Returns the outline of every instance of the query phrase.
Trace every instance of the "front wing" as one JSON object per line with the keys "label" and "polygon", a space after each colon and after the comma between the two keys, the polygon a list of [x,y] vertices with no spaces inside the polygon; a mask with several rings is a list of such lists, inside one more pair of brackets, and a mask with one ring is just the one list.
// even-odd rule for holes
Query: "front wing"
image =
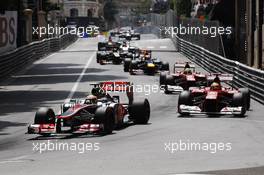
{"label": "front wing", "polygon": [[[54,124],[32,124],[28,126],[28,134],[41,134],[39,135],[46,134],[56,134],[56,128]],[[78,134],[91,133],[97,133],[103,130],[103,124],[93,124],[89,123],[91,124],[83,124],[79,126],[74,127],[72,133]]]}
{"label": "front wing", "polygon": [[196,106],[190,106],[184,105],[180,105],[179,110],[181,113],[190,114],[203,114],[207,115],[205,114],[214,115],[239,115],[243,113],[242,108],[243,107],[227,107],[223,108],[220,112],[206,112],[202,111],[202,109],[200,107]]}

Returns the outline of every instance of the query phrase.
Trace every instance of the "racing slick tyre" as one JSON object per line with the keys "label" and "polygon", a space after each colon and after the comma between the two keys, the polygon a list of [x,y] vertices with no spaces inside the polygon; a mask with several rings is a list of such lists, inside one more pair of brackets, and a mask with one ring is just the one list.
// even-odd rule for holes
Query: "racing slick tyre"
{"label": "racing slick tyre", "polygon": [[169,71],[169,63],[167,62],[162,62],[161,66],[162,64],[161,69],[161,70],[165,71]]}
{"label": "racing slick tyre", "polygon": [[151,76],[154,76],[156,72],[156,70],[152,68],[148,68],[144,70],[144,74]]}
{"label": "racing slick tyre", "polygon": [[179,96],[178,101],[178,113],[183,116],[187,116],[191,114],[187,113],[185,113],[181,112],[180,107],[180,105],[185,105],[190,106],[192,105],[191,92],[189,91],[182,91]]}
{"label": "racing slick tyre", "polygon": [[61,127],[62,127],[61,123],[61,119],[57,119],[55,126],[56,132],[57,133],[61,133],[62,132]]}
{"label": "racing slick tyre", "polygon": [[167,74],[166,72],[161,72],[160,75],[160,82],[159,80],[160,86],[165,85],[166,78]]}
{"label": "racing slick tyre", "polygon": [[129,113],[131,119],[132,117],[133,122],[136,124],[147,124],[149,120],[150,116],[150,105],[148,100],[146,98],[144,101],[140,102],[133,102],[132,105],[129,106]]}
{"label": "racing slick tyre", "polygon": [[115,120],[114,116],[113,109],[109,107],[99,107],[95,112],[95,119],[96,123],[103,124],[104,128],[103,127],[103,132],[101,133],[106,134],[111,134],[114,128],[115,124]]}
{"label": "racing slick tyre", "polygon": [[242,109],[241,114],[236,114],[233,116],[240,117],[245,117],[246,110],[247,106],[246,97],[242,94],[244,93],[235,93],[233,96],[232,103],[232,107],[241,107],[242,105]]}
{"label": "racing slick tyre", "polygon": [[246,100],[246,105],[247,105],[246,109],[249,110],[250,108],[250,90],[247,88],[240,88],[239,90],[243,95]]}
{"label": "racing slick tyre", "polygon": [[122,63],[122,59],[118,58],[116,58],[113,60],[113,64],[116,65],[120,65]]}
{"label": "racing slick tyre", "polygon": [[98,54],[98,52],[96,58],[98,64],[100,62],[100,58],[101,54]]}
{"label": "racing slick tyre", "polygon": [[129,67],[129,71],[130,75],[134,75],[136,73],[134,73],[133,69],[137,69],[137,62],[132,61]]}
{"label": "racing slick tyre", "polygon": [[[50,108],[43,108],[45,107],[41,108],[37,111],[35,115],[34,124],[55,124],[55,115],[54,111]],[[50,136],[50,134],[48,133],[45,133],[40,135],[44,136]]]}
{"label": "racing slick tyre", "polygon": [[100,65],[104,65],[104,61],[101,59],[100,58],[99,63]]}
{"label": "racing slick tyre", "polygon": [[54,111],[50,108],[43,108],[45,107],[41,108],[37,111],[35,115],[34,124],[55,124],[55,115]]}
{"label": "racing slick tyre", "polygon": [[164,90],[165,94],[170,94],[171,93],[168,89],[168,85],[174,85],[174,77],[171,75],[166,75],[165,80],[165,84],[164,82],[165,85]]}
{"label": "racing slick tyre", "polygon": [[130,58],[126,58],[124,61],[124,72],[129,72],[129,68],[131,63],[131,59]]}

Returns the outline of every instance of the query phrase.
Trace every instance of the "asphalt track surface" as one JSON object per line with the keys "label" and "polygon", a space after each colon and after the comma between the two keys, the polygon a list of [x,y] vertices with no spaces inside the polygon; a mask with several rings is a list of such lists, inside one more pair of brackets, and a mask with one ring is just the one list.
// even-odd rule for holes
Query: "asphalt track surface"
{"label": "asphalt track surface", "polygon": [[[123,72],[123,67],[119,65],[106,65],[102,66],[96,63],[95,59],[96,39],[80,39],[64,50],[49,56],[36,62],[31,66],[1,84],[0,98],[0,174],[32,175],[39,174],[110,174],[143,174],[160,175],[190,173],[194,172],[204,174],[264,174],[264,117],[264,107],[252,99],[252,109],[247,114],[246,118],[221,117],[217,118],[210,118],[202,116],[197,116],[190,118],[180,118],[176,111],[178,95],[166,95],[161,92],[148,95],[144,93],[135,93],[136,99],[148,98],[151,104],[151,118],[148,125],[130,125],[107,136],[100,137],[92,136],[73,137],[68,135],[62,135],[51,138],[45,138],[26,134],[27,125],[33,121],[36,109],[43,106],[53,107],[57,112],[61,103],[72,97],[77,98],[85,96],[90,89],[90,83],[108,80],[128,80],[140,85],[158,85],[159,76],[147,76],[143,75],[131,76]],[[188,61],[181,53],[171,52],[175,49],[169,39],[158,39],[151,35],[143,35],[142,40],[131,43],[140,47],[156,50],[153,56],[169,62],[171,66],[176,61]],[[52,142],[69,143],[99,143],[101,148],[97,151],[87,151],[82,154],[77,151],[46,151],[41,153],[33,149],[33,144],[48,142],[48,139]],[[172,153],[165,149],[165,143],[179,143],[180,140],[184,142],[215,143],[231,143],[232,147],[231,151],[218,151],[214,153],[202,150],[194,151],[176,151]],[[203,70],[198,67],[199,72]]]}

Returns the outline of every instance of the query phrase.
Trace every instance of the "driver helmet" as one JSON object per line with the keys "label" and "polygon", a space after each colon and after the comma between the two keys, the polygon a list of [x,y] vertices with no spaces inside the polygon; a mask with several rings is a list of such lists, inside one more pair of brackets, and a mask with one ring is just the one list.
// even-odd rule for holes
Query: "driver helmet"
{"label": "driver helmet", "polygon": [[184,74],[192,74],[192,72],[190,68],[185,68],[184,70]]}
{"label": "driver helmet", "polygon": [[220,84],[216,82],[213,82],[211,85],[211,90],[220,90],[221,88]]}
{"label": "driver helmet", "polygon": [[185,64],[185,65],[184,69],[191,68],[188,62]]}
{"label": "driver helmet", "polygon": [[97,98],[96,96],[92,95],[88,95],[86,98],[85,103],[88,104],[96,104],[98,99]]}

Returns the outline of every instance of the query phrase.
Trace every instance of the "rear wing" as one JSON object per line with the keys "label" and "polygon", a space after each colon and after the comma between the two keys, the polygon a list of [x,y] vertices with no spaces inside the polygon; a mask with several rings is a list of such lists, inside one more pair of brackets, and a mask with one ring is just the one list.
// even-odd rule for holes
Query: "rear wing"
{"label": "rear wing", "polygon": [[183,70],[186,66],[188,64],[191,70],[192,69],[194,73],[195,71],[195,64],[194,64],[190,62],[176,62],[174,65],[174,72],[178,71],[176,70],[178,69],[182,69]]}
{"label": "rear wing", "polygon": [[210,73],[212,74],[208,74],[207,77],[207,81],[212,82],[210,81],[214,81],[216,78],[220,78],[218,79],[222,82],[231,82],[233,81],[233,77],[235,77],[231,74],[227,74],[215,73]]}
{"label": "rear wing", "polygon": [[194,64],[190,62],[176,62],[174,65],[175,68],[185,68],[186,64],[188,63],[190,67],[191,68],[195,68],[195,64]]}

